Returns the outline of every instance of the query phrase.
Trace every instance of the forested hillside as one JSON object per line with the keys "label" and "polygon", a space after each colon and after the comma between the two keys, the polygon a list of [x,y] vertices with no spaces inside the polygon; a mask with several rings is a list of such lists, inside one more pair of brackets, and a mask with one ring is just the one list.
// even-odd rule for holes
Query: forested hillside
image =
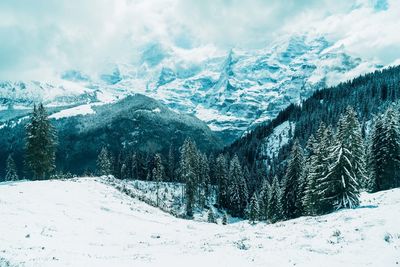
{"label": "forested hillside", "polygon": [[[301,145],[304,146],[311,134],[315,134],[322,121],[324,124],[335,127],[339,119],[340,115],[344,113],[347,107],[350,106],[356,111],[358,118],[361,124],[363,137],[366,137],[372,119],[378,114],[382,113],[392,104],[399,100],[400,96],[400,66],[397,66],[378,71],[361,76],[337,86],[316,91],[312,96],[301,103],[301,105],[292,104],[280,112],[277,118],[256,128],[241,138],[225,149],[225,152],[231,155],[237,154],[243,164],[247,166],[252,173],[256,174],[258,169],[262,167],[262,162],[269,166],[268,176],[272,177],[276,174],[280,174],[284,169],[285,163],[289,155],[290,148],[294,139],[298,139]],[[261,148],[263,143],[273,132],[275,128],[286,121],[293,122],[295,130],[289,134],[289,143],[281,147],[276,158],[270,158],[262,154]]]}

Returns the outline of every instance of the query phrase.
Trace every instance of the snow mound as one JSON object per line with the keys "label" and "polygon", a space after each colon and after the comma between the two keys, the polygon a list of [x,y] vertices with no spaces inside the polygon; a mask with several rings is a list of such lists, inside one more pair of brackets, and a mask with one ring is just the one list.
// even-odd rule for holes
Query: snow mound
{"label": "snow mound", "polygon": [[92,104],[86,104],[67,109],[62,110],[56,113],[50,115],[49,117],[54,119],[58,119],[76,116],[81,115],[95,114],[95,112],[92,108],[92,106],[101,105],[101,103],[94,103]]}
{"label": "snow mound", "polygon": [[400,189],[362,195],[362,205],[359,209],[339,211],[329,215],[317,217],[306,217],[269,225],[262,223],[251,225],[244,221],[225,226],[179,219],[119,192],[114,188],[93,178],[81,178],[72,180],[61,180],[0,183],[0,265],[14,266],[224,266],[395,266],[400,260]]}

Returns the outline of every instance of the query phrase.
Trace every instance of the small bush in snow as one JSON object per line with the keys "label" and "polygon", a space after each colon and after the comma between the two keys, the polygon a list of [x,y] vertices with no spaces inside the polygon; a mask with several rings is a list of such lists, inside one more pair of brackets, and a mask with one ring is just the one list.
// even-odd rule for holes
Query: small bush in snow
{"label": "small bush in snow", "polygon": [[251,247],[249,245],[244,243],[245,240],[246,242],[246,239],[241,239],[243,240],[240,240],[236,242],[235,243],[238,249],[243,250],[247,250]]}
{"label": "small bush in snow", "polygon": [[332,235],[334,237],[340,237],[341,235],[341,234],[340,230],[335,230]]}
{"label": "small bush in snow", "polygon": [[390,233],[386,233],[384,237],[384,241],[387,241],[385,242],[390,243],[392,241],[393,237]]}
{"label": "small bush in snow", "polygon": [[225,225],[226,225],[228,220],[227,215],[225,212],[222,219],[222,224]]}
{"label": "small bush in snow", "polygon": [[[343,238],[342,234],[340,230],[335,230],[332,235],[332,239],[330,239],[329,238],[328,243],[332,244],[336,244],[340,242],[340,241],[344,239]],[[335,240],[332,240],[333,239]]]}

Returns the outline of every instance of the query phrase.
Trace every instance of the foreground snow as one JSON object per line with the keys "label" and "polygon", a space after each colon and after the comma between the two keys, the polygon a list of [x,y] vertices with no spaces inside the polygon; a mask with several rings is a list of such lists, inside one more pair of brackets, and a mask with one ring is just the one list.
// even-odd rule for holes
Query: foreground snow
{"label": "foreground snow", "polygon": [[222,266],[396,266],[396,262],[400,263],[400,189],[363,195],[362,207],[355,210],[345,210],[321,217],[304,217],[286,222],[269,225],[262,223],[252,226],[245,221],[225,226],[177,219],[137,200],[132,199],[111,187],[92,178],[82,178],[77,180],[4,183],[0,185],[0,266],[66,266]]}

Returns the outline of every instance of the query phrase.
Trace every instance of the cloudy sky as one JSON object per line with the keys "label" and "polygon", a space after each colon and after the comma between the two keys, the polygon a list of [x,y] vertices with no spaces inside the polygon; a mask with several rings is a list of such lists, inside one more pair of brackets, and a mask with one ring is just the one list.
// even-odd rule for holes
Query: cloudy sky
{"label": "cloudy sky", "polygon": [[102,65],[114,62],[132,62],[143,47],[150,43],[160,42],[164,45],[190,50],[210,46],[222,51],[234,47],[253,49],[265,47],[283,34],[308,32],[312,34],[323,35],[333,42],[344,45],[349,53],[370,60],[376,60],[386,65],[400,63],[400,0],[291,0],[287,1],[275,0],[132,0],[0,0],[0,79],[45,79],[68,69],[78,69],[88,72],[96,72]]}

